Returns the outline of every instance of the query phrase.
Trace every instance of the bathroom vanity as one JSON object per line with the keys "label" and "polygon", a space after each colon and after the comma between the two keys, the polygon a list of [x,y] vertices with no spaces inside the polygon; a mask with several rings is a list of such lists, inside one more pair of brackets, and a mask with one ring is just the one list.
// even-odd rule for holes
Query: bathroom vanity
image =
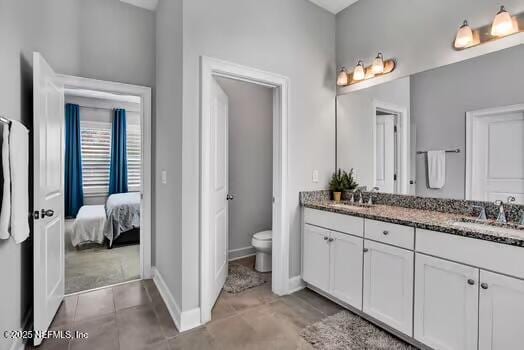
{"label": "bathroom vanity", "polygon": [[303,201],[303,232],[302,277],[309,287],[418,346],[439,349],[518,349],[523,347],[521,339],[524,332],[524,227],[505,228],[474,222],[473,218],[463,214],[379,204],[371,206],[336,204],[330,200],[310,199]]}

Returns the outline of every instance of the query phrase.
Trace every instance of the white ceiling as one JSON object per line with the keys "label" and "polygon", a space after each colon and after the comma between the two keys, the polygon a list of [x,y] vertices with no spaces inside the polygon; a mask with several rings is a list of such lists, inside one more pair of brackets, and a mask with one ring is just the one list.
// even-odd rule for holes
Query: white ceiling
{"label": "white ceiling", "polygon": [[335,14],[343,10],[354,3],[358,1],[359,0],[310,0],[310,1],[327,10]]}
{"label": "white ceiling", "polygon": [[144,8],[148,10],[154,11],[156,9],[158,2],[158,0],[119,0],[121,1],[139,7]]}

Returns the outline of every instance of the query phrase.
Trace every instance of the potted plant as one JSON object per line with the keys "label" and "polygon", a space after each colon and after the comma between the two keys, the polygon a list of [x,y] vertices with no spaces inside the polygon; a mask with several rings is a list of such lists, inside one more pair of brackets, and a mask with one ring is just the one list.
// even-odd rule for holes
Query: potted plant
{"label": "potted plant", "polygon": [[358,185],[354,179],[353,174],[353,169],[351,169],[349,173],[340,169],[337,170],[332,176],[331,180],[329,184],[329,188],[333,193],[333,198],[335,202],[340,202],[341,198],[342,192],[347,191],[351,191],[358,187]]}
{"label": "potted plant", "polygon": [[335,202],[340,202],[341,198],[341,193],[345,190],[347,177],[346,179],[346,175],[348,175],[340,169],[337,170],[339,171],[337,171],[333,174],[329,184],[329,189],[331,190],[333,194],[333,198]]}

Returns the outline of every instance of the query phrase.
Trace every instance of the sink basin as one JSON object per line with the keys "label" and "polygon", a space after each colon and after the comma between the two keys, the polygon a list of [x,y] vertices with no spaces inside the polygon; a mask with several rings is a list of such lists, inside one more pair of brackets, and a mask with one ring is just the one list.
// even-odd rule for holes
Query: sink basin
{"label": "sink basin", "polygon": [[335,207],[343,208],[356,209],[365,209],[373,207],[373,205],[367,204],[363,204],[344,202],[340,202],[342,203],[336,203],[332,205]]}
{"label": "sink basin", "polygon": [[495,234],[510,235],[524,235],[524,226],[508,223],[510,224],[500,224],[495,222],[487,221],[477,221],[470,219],[463,218],[462,220],[453,222],[452,225],[461,228],[483,231],[491,232]]}

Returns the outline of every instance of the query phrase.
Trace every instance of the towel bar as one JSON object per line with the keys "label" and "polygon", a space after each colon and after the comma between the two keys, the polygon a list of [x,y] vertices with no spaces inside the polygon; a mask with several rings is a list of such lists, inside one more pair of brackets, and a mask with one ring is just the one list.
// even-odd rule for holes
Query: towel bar
{"label": "towel bar", "polygon": [[[455,149],[451,150],[447,150],[444,152],[449,153],[460,153],[460,149]],[[429,151],[418,151],[415,153],[420,154],[425,154]]]}

